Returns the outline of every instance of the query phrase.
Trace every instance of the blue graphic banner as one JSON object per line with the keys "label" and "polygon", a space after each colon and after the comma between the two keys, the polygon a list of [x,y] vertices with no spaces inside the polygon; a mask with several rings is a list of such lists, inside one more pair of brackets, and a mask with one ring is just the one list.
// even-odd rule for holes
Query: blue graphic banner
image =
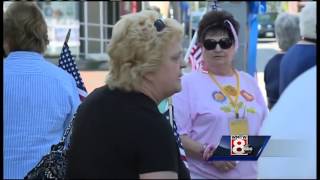
{"label": "blue graphic banner", "polygon": [[258,160],[263,150],[267,144],[271,136],[222,136],[219,145],[215,151],[214,152],[213,156],[210,157],[208,161],[214,161],[218,160],[229,161],[235,161]]}

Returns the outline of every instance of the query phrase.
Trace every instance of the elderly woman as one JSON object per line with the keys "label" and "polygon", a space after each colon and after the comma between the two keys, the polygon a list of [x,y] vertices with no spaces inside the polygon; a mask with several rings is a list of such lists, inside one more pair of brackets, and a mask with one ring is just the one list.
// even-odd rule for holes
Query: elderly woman
{"label": "elderly woman", "polygon": [[97,89],[89,95],[79,108],[77,112],[72,133],[69,159],[70,163],[67,170],[67,178],[126,178],[130,179],[173,178],[190,178],[189,173],[184,164],[179,157],[179,151],[170,124],[158,110],[157,105],[164,99],[181,90],[180,79],[182,75],[181,70],[184,65],[182,59],[182,46],[183,28],[177,21],[168,18],[163,20],[159,19],[158,13],[151,11],[142,11],[138,13],[125,15],[114,25],[111,41],[108,47],[108,52],[110,56],[110,72],[106,85]]}
{"label": "elderly woman", "polygon": [[42,156],[50,151],[51,145],[57,143],[63,135],[64,128],[68,125],[78,107],[80,100],[75,81],[72,76],[55,65],[46,60],[43,55],[49,43],[48,36],[47,25],[41,11],[35,2],[12,2],[4,14],[3,20],[4,50],[7,55],[3,62],[4,68],[3,106],[4,116],[3,127],[4,133],[4,145],[3,149],[4,157],[3,165],[4,169],[4,179],[23,179],[27,173],[38,163]]}
{"label": "elderly woman", "polygon": [[209,157],[218,145],[220,140],[223,135],[238,134],[257,135],[263,121],[268,111],[261,92],[258,87],[256,80],[248,74],[237,70],[233,67],[232,63],[238,44],[238,38],[239,24],[229,12],[225,11],[210,11],[205,14],[200,22],[198,36],[198,42],[202,49],[205,69],[201,71],[195,71],[185,75],[182,79],[182,91],[173,96],[173,102],[175,109],[174,113],[181,139],[187,154],[188,161],[191,178],[221,179],[224,178],[243,178],[248,179],[257,177],[256,166],[256,161],[242,161],[238,162],[228,161],[207,161]]}
{"label": "elderly woman", "polygon": [[298,76],[310,68],[316,65],[316,56],[317,24],[317,2],[306,2],[304,7],[301,11],[299,15],[299,24],[301,36],[301,40],[291,47],[283,57],[280,66],[279,91],[280,95],[290,83],[292,81]]}
{"label": "elderly woman", "polygon": [[268,106],[270,110],[277,101],[279,97],[279,82],[280,66],[281,60],[284,55],[289,48],[300,40],[299,20],[299,16],[286,13],[282,13],[277,16],[275,23],[275,29],[276,37],[279,47],[282,50],[278,54],[274,55],[268,62],[265,68],[264,73],[264,78],[268,101]]}

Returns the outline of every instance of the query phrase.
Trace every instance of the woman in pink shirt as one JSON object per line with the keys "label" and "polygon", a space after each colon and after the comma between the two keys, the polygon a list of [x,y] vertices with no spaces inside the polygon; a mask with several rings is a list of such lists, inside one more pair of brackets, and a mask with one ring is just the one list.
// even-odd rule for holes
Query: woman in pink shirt
{"label": "woman in pink shirt", "polygon": [[234,69],[232,62],[238,46],[238,38],[239,24],[228,11],[210,11],[204,15],[200,23],[198,33],[198,42],[203,53],[203,69],[200,71],[195,71],[185,75],[182,79],[182,91],[174,95],[173,100],[175,109],[174,113],[179,132],[186,151],[191,175],[192,178],[206,178],[210,179],[217,178],[257,178],[257,174],[256,161],[218,161],[208,162],[207,160],[218,145],[220,140],[223,135],[238,134],[257,135],[268,110],[265,102],[255,79],[245,72]]}

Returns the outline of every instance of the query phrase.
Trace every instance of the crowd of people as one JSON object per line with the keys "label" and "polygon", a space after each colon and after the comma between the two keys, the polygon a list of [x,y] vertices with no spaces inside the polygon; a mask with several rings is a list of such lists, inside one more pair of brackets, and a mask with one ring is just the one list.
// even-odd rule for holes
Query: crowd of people
{"label": "crowd of people", "polygon": [[[207,11],[199,23],[197,42],[203,52],[203,70],[183,74],[182,69],[186,67],[183,57],[182,43],[184,32],[182,24],[171,18],[163,18],[154,10],[146,10],[125,15],[115,24],[107,50],[110,57],[110,72],[105,85],[96,89],[81,103],[75,80],[70,74],[47,61],[43,56],[49,42],[48,37],[47,25],[39,8],[34,2],[12,2],[3,16],[4,31],[3,48],[6,55],[4,65],[4,179],[22,179],[60,139],[66,126],[72,121],[72,131],[68,147],[66,179],[83,178],[178,179],[234,179],[279,178],[316,178],[316,136],[315,132],[316,116],[316,80],[316,2],[307,3],[298,16],[285,13],[279,15],[275,21],[277,41],[281,51],[270,60],[265,70],[265,79],[268,102],[266,103],[255,78],[243,71],[236,69],[232,64],[239,45],[239,29],[241,25],[231,13],[225,10]],[[301,157],[284,161],[274,158],[255,161],[208,161],[215,151],[223,135],[269,135],[273,138],[295,139],[297,133],[307,146],[308,153]],[[162,106],[166,103],[171,108],[168,115]]]}
{"label": "crowd of people", "polygon": [[[285,43],[288,48],[280,48],[287,51],[282,58],[280,57],[276,63],[271,62],[275,68],[276,72],[269,70],[266,71],[269,77],[273,76],[272,73],[277,74],[268,80],[270,85],[273,79],[278,79],[275,84],[266,88],[273,92],[278,92],[279,98],[271,105],[272,109],[260,131],[260,135],[271,135],[271,138],[284,143],[277,145],[284,146],[288,145],[284,150],[280,152],[275,156],[271,154],[269,157],[264,157],[259,159],[258,174],[258,178],[285,179],[316,179],[316,140],[316,96],[316,49],[317,29],[316,2],[308,2],[299,14],[299,24],[300,38],[295,44],[291,44],[296,40],[298,30],[297,25],[297,21],[294,16],[286,15],[280,15],[279,19],[285,18],[284,20],[275,24],[279,29],[276,34],[280,46]],[[275,97],[272,94],[269,98]]]}

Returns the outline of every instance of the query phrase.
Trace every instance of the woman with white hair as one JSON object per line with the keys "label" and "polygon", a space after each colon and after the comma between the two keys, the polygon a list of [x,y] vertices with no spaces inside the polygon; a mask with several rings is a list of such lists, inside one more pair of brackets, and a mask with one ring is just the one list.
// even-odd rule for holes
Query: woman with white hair
{"label": "woman with white hair", "polygon": [[300,40],[299,17],[296,15],[286,13],[282,13],[277,16],[275,23],[275,29],[276,37],[279,47],[281,51],[273,56],[268,62],[265,68],[264,73],[264,79],[265,85],[268,101],[268,107],[270,110],[277,101],[279,97],[279,80],[280,66],[281,60],[284,55],[289,48]]}
{"label": "woman with white hair", "polygon": [[189,172],[180,158],[179,151],[170,124],[159,111],[157,106],[161,101],[181,90],[180,79],[182,75],[181,68],[183,68],[182,47],[183,27],[175,20],[169,18],[162,20],[159,14],[153,11],[140,11],[142,12],[125,15],[114,26],[110,43],[107,48],[110,56],[110,71],[106,85],[97,89],[89,95],[79,108],[74,121],[69,158],[69,165],[67,169],[67,178],[114,179],[122,178],[131,179],[151,179],[156,178],[165,179],[190,178]]}
{"label": "woman with white hair", "polygon": [[[291,82],[298,76],[310,68],[316,65],[316,42],[317,36],[316,27],[317,19],[316,6],[316,2],[307,2],[305,6],[302,10],[299,15],[299,23],[301,36],[301,40],[289,49],[282,59],[280,66],[279,94],[281,94],[284,90],[289,84]],[[287,33],[289,33],[289,29]]]}

